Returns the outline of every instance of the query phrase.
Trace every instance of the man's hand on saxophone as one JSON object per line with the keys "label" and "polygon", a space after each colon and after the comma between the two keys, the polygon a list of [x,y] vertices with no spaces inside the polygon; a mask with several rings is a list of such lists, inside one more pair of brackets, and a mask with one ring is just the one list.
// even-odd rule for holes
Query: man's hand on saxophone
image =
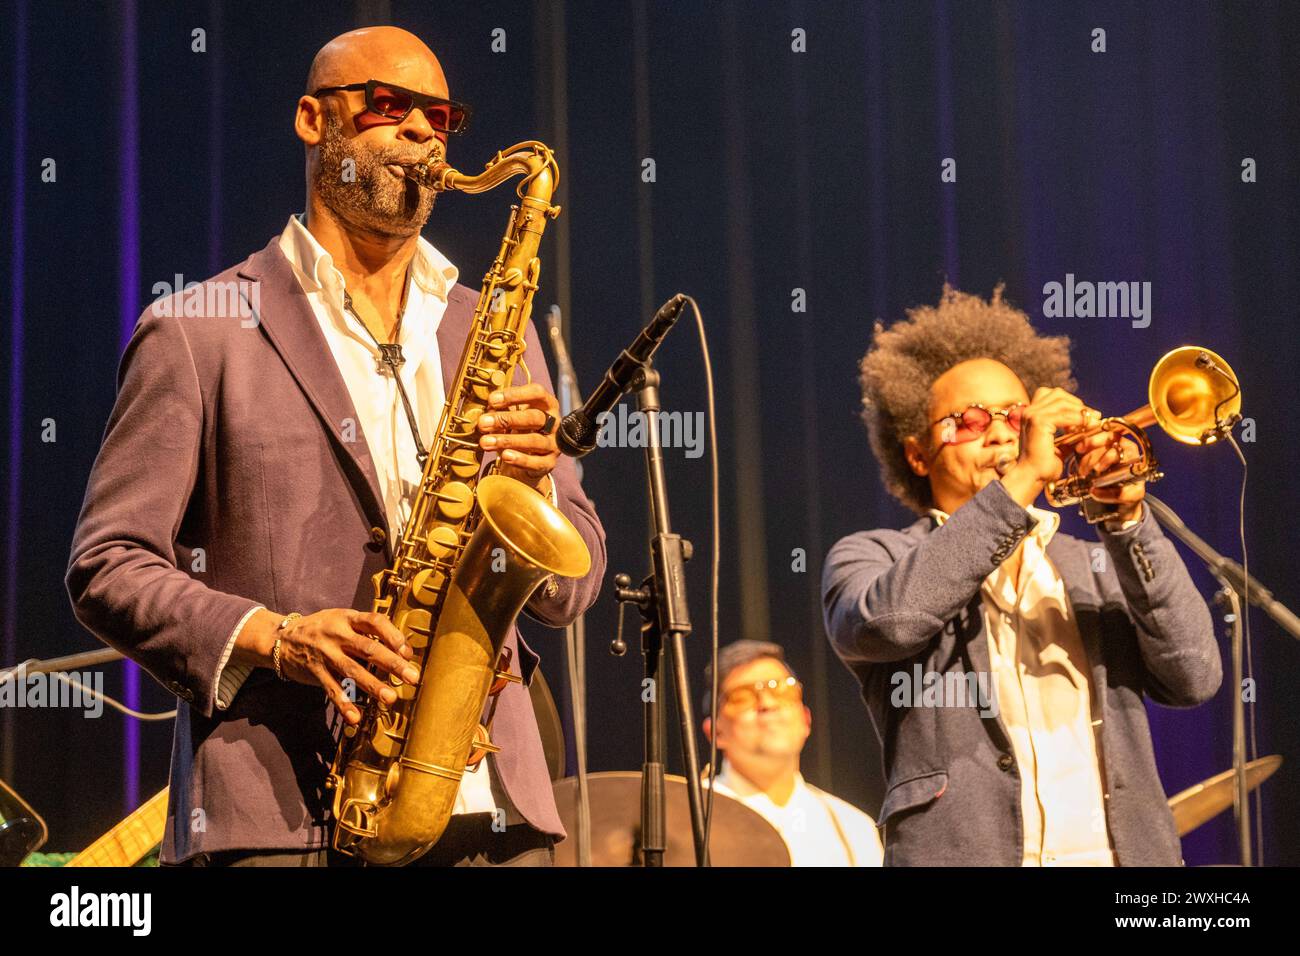
{"label": "man's hand on saxophone", "polygon": [[481,433],[480,446],[486,451],[501,452],[497,473],[515,478],[549,495],[550,489],[548,477],[557,464],[560,452],[555,438],[555,426],[559,418],[559,404],[557,398],[537,382],[508,387],[489,396],[490,411],[478,418],[478,428]]}
{"label": "man's hand on saxophone", "polygon": [[[286,616],[264,609],[256,611],[239,632],[231,658],[232,662],[273,669],[284,679],[322,687],[347,722],[354,724],[360,721],[361,713],[340,683],[351,678],[358,690],[392,704],[397,694],[385,679],[392,674],[413,685],[418,683],[419,671],[409,660],[413,654],[402,634],[385,615],[335,607],[298,617],[283,625]],[[379,673],[371,674],[369,665],[375,665]]]}

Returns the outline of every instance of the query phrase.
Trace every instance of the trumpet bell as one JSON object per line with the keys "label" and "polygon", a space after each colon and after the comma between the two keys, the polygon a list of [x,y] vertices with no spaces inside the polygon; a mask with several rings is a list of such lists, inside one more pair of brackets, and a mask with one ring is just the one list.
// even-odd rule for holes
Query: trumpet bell
{"label": "trumpet bell", "polygon": [[[1150,376],[1148,391],[1149,404],[1122,417],[1104,419],[1093,427],[1066,432],[1054,440],[1066,463],[1062,477],[1046,485],[1047,500],[1055,506],[1078,503],[1082,514],[1091,524],[1105,519],[1112,511],[1090,497],[1096,489],[1138,481],[1153,482],[1163,477],[1144,429],[1155,423],[1181,444],[1207,445],[1230,433],[1231,428],[1240,420],[1241,392],[1235,373],[1221,356],[1207,349],[1184,345],[1165,354],[1157,363]],[[1081,474],[1078,470],[1079,456],[1067,450],[1084,439],[1107,431],[1113,443],[1124,437],[1139,446],[1137,459],[1124,459],[1103,474]]]}
{"label": "trumpet bell", "polygon": [[[1184,346],[1166,353],[1154,367],[1149,382],[1149,394],[1151,413],[1162,430],[1179,442],[1195,445],[1212,443],[1220,437],[1219,427],[1240,417],[1241,395],[1234,372],[1223,358],[1210,350],[1194,346]],[[1213,370],[1216,365],[1225,375]]]}

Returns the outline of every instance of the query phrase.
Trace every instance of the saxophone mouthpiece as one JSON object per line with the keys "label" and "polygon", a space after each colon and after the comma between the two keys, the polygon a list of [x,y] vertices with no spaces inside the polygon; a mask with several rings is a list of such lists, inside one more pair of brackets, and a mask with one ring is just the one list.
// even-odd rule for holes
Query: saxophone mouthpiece
{"label": "saxophone mouthpiece", "polygon": [[437,188],[435,182],[435,169],[444,162],[444,152],[439,141],[435,140],[435,144],[429,155],[413,165],[402,165],[406,177],[422,188]]}

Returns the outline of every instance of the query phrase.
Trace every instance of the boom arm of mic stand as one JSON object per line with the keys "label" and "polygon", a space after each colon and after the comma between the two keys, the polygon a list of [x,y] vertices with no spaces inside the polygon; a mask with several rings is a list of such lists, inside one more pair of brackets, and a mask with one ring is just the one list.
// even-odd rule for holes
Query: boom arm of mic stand
{"label": "boom arm of mic stand", "polygon": [[1148,493],[1144,499],[1162,526],[1201,558],[1215,576],[1220,578],[1240,594],[1249,596],[1249,603],[1260,608],[1295,639],[1300,640],[1300,619],[1283,603],[1275,599],[1271,592],[1252,576],[1247,575],[1241,565],[1221,554],[1191,530],[1168,505]]}
{"label": "boom arm of mic stand", "polygon": [[111,648],[98,649],[46,660],[33,660],[8,667],[0,668],[0,682],[21,668],[28,674],[60,672],[91,667],[123,659],[124,655],[120,652]]}
{"label": "boom arm of mic stand", "polygon": [[1250,840],[1250,809],[1246,770],[1246,748],[1244,698],[1240,690],[1244,672],[1244,652],[1242,638],[1243,597],[1249,590],[1250,602],[1262,608],[1293,636],[1300,638],[1300,624],[1286,607],[1275,600],[1269,592],[1246,574],[1240,565],[1222,555],[1187,527],[1168,505],[1148,493],[1144,499],[1162,526],[1196,553],[1206,564],[1214,577],[1221,583],[1228,612],[1224,616],[1231,643],[1233,694],[1233,768],[1236,792],[1234,811],[1237,826],[1240,858],[1243,866],[1252,866],[1253,856]]}

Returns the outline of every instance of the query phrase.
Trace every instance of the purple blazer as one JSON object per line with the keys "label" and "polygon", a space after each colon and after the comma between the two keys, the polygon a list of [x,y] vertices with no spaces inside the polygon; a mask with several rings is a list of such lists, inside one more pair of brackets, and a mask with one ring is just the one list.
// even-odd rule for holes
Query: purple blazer
{"label": "purple blazer", "polygon": [[[118,394],[89,482],[74,536],[66,583],[77,619],[103,641],[124,653],[180,698],[173,742],[168,819],[161,855],[165,863],[227,849],[316,849],[330,840],[330,800],[323,783],[334,753],[338,722],[321,689],[277,680],[268,670],[255,669],[224,713],[214,707],[219,660],[236,622],[257,603],[279,612],[372,606],[371,576],[392,561],[384,510],[373,463],[348,391],[304,293],[274,239],[261,251],[203,284],[203,308],[195,308],[197,293],[173,295],[171,317],[152,306],[142,314],[119,367]],[[493,758],[509,798],[532,827],[563,838],[528,688],[509,683],[499,702],[492,735],[503,751]],[[561,509],[580,532],[592,555],[591,573],[579,581],[561,581],[553,598],[538,593],[528,605],[529,614],[549,626],[564,626],[595,602],[606,563],[603,529],[569,459],[562,457],[553,475]],[[445,382],[453,382],[478,293],[455,284],[437,334]],[[524,356],[535,380],[552,387],[536,332],[529,326]],[[529,681],[539,659],[514,632],[508,640],[516,672]],[[255,317],[216,317],[208,311],[229,312],[231,287],[258,306]]]}

